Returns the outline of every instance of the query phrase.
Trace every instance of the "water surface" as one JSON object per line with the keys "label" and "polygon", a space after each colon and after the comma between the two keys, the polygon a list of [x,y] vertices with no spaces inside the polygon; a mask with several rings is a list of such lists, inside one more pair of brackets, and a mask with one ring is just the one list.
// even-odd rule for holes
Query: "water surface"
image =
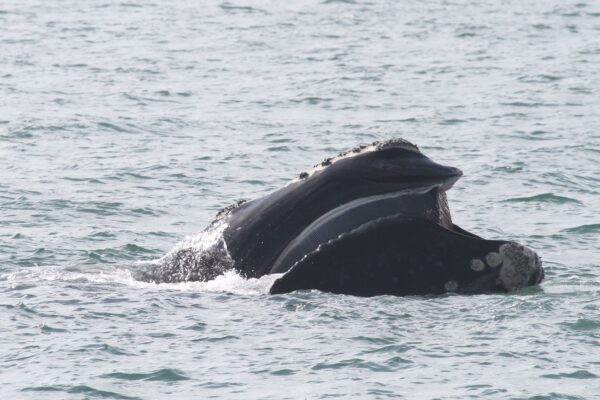
{"label": "water surface", "polygon": [[[592,1],[276,1],[180,2],[155,1],[21,2],[6,0],[0,4],[0,384],[2,399],[83,399],[224,398],[228,399],[405,398],[592,399],[600,394],[600,192],[600,4]],[[513,239],[530,245],[542,256],[547,273],[544,285],[508,295],[358,298],[310,292],[267,296],[270,278],[248,281],[231,273],[210,282],[151,286],[132,280],[128,268],[164,255],[186,236],[196,236],[220,208],[240,198],[256,198],[279,187],[320,160],[361,143],[400,136],[416,143],[435,161],[461,168],[465,175],[448,194],[454,220],[465,228],[489,239]]]}

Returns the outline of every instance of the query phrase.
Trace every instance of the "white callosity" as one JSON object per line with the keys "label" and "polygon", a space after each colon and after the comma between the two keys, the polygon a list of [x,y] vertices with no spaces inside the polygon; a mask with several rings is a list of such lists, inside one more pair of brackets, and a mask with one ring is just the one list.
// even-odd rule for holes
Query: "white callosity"
{"label": "white callosity", "polygon": [[502,258],[498,253],[494,252],[491,252],[487,254],[485,258],[487,263],[490,267],[495,268],[501,265],[502,263]]}
{"label": "white callosity", "polygon": [[451,280],[447,282],[446,281],[445,288],[448,292],[453,292],[457,290],[458,288],[458,283],[456,282],[457,281]]}
{"label": "white callosity", "polygon": [[469,264],[470,264],[471,269],[475,271],[480,271],[484,270],[485,266],[484,262],[482,260],[478,259],[472,259]]}

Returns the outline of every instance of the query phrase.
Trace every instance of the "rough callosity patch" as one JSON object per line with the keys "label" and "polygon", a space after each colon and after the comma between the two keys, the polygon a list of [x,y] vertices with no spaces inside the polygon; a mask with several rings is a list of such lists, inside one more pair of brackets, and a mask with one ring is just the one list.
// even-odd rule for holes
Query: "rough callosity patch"
{"label": "rough callosity patch", "polygon": [[361,145],[347,151],[341,153],[334,157],[327,158],[317,164],[309,171],[300,173],[299,176],[292,181],[293,182],[307,178],[317,172],[322,170],[331,165],[339,160],[374,151],[378,151],[390,148],[400,148],[416,152],[420,152],[417,146],[406,140],[400,138],[383,141],[376,141],[367,145]]}
{"label": "rough callosity patch", "polygon": [[502,267],[499,274],[499,282],[508,290],[510,290],[526,286],[532,276],[540,270],[541,266],[541,261],[534,251],[526,247],[516,243],[506,243],[499,247],[499,254],[502,260]]}
{"label": "rough callosity patch", "polygon": [[221,219],[225,217],[231,213],[231,212],[239,207],[243,204],[247,202],[247,200],[243,199],[241,199],[236,201],[228,206],[225,207],[218,212],[215,218],[215,220]]}

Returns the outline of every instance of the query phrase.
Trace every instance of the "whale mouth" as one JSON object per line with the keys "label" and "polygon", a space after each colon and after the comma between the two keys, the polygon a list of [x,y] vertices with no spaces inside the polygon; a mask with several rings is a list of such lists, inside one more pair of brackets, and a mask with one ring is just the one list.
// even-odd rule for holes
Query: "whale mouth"
{"label": "whale mouth", "polygon": [[420,173],[408,174],[386,174],[368,178],[369,181],[377,183],[401,183],[407,186],[415,188],[426,186],[439,186],[441,190],[445,191],[451,188],[456,181],[462,177],[463,173],[460,169],[453,167],[443,166],[437,165],[434,173],[428,175],[426,170]]}
{"label": "whale mouth", "polygon": [[325,243],[353,230],[368,222],[399,214],[408,215],[416,213],[422,214],[423,219],[434,219],[436,224],[451,226],[450,218],[444,219],[445,214],[440,211],[440,196],[445,203],[444,190],[439,181],[432,181],[431,183],[418,186],[413,186],[382,194],[362,197],[345,203],[331,210],[317,218],[294,237],[284,248],[273,263],[270,269],[270,273],[282,273],[286,271],[305,255],[313,251],[320,244]]}

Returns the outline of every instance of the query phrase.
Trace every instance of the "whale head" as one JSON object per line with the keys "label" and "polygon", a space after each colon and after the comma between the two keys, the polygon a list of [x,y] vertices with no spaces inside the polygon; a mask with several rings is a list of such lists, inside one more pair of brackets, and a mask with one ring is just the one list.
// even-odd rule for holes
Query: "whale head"
{"label": "whale head", "polygon": [[368,195],[410,189],[417,189],[437,187],[443,191],[447,190],[462,176],[462,172],[457,168],[438,164],[420,152],[417,146],[403,139],[394,139],[386,141],[377,142],[351,150],[317,164],[312,171],[300,176],[310,180],[334,181],[362,188]]}

